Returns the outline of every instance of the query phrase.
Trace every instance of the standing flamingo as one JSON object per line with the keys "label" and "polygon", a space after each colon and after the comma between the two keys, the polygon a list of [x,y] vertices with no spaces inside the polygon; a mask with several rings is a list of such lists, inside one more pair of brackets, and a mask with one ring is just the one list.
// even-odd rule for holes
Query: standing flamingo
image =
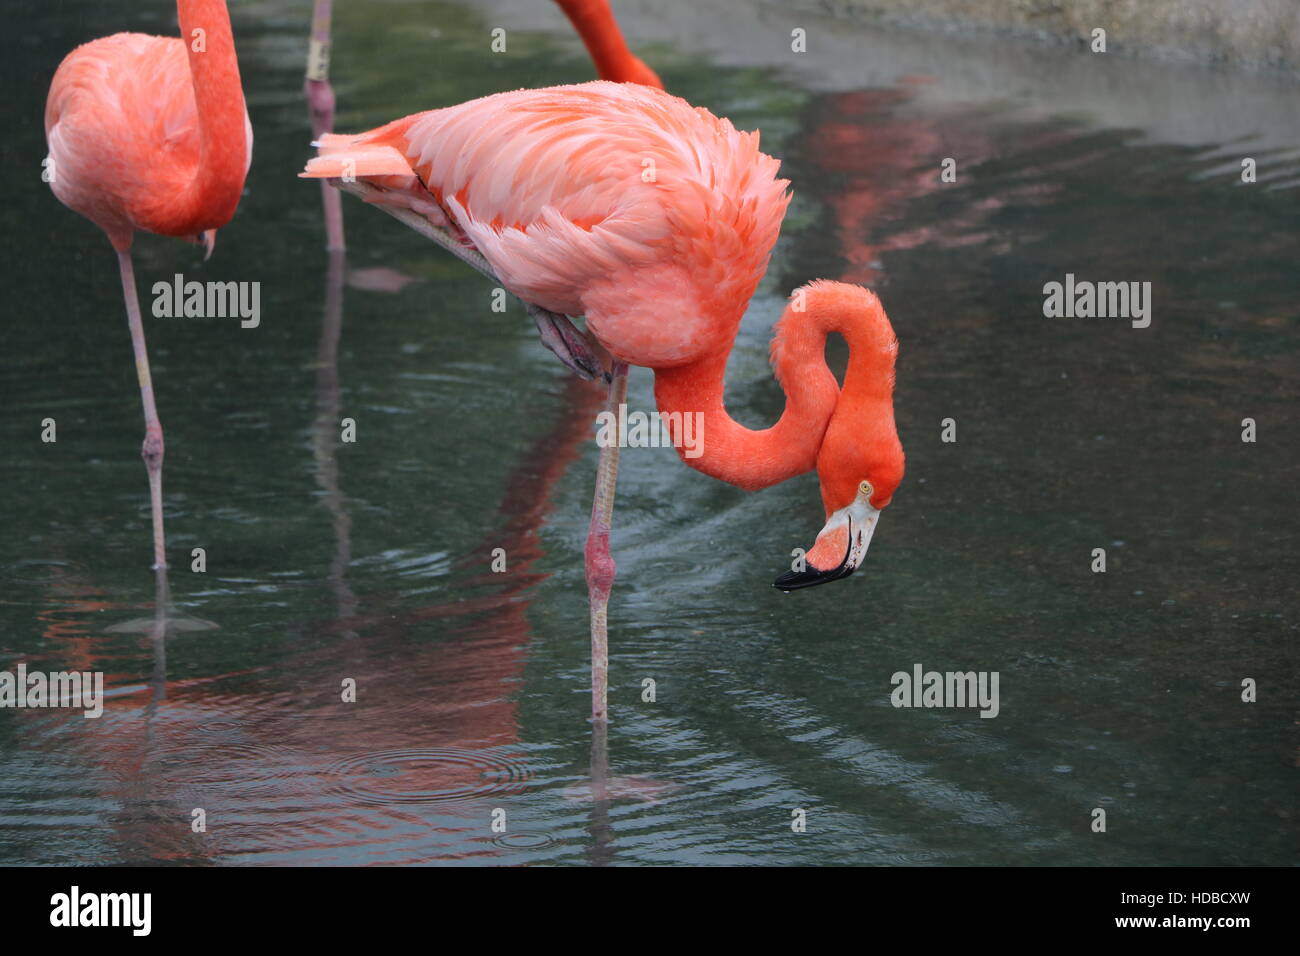
{"label": "standing flamingo", "polygon": [[[607,0],[556,0],[582,39],[602,79],[618,82],[632,82],[663,88],[658,75],[629,50]],[[331,46],[332,0],[314,0],[304,89],[314,140],[332,131],[337,98],[329,81]],[[327,250],[340,250],[346,247],[339,193],[321,182]]]}
{"label": "standing flamingo", "polygon": [[80,45],[62,61],[51,83],[45,114],[49,179],[56,198],[103,229],[117,253],[146,426],[142,453],[150,481],[155,569],[166,569],[161,483],[165,437],[157,415],[130,251],[136,230],[201,242],[210,256],[217,230],[233,218],[251,159],[252,133],[244,102],[229,16],[224,0],[176,0],[183,40],[122,32]]}
{"label": "standing flamingo", "polygon": [[[700,414],[704,423],[702,455],[682,459],[693,468],[747,490],[765,487],[817,468],[826,520],[802,568],[780,575],[774,586],[788,591],[846,577],[862,563],[880,514],[901,481],[905,461],[892,414],[896,337],[876,295],[860,287],[820,280],[796,290],[775,329],[770,355],[786,399],[785,411],[773,427],[752,431],[732,419],[724,407],[725,368],[741,318],[768,262],[789,198],[776,161],[758,151],[758,137],[656,88],[600,82],[504,93],[406,117],[357,136],[326,135],[302,176],[329,179],[361,195],[499,281],[538,313],[551,316],[564,341],[547,343],[581,367],[593,358],[565,316],[586,316],[587,330],[613,359],[607,410],[615,412],[625,393],[627,364],[653,369],[657,406],[663,416]],[[593,719],[606,720],[607,604],[616,569],[607,546],[618,460],[616,448],[603,451],[585,554],[593,641]],[[851,352],[842,390],[825,362],[824,343],[831,332],[844,336]]]}

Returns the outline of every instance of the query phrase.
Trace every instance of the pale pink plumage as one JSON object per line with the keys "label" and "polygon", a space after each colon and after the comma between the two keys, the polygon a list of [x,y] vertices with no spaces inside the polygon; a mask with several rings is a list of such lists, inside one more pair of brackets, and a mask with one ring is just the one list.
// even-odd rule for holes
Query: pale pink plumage
{"label": "pale pink plumage", "polygon": [[117,253],[146,426],[142,455],[149,475],[156,569],[166,568],[161,485],[164,439],[157,413],[130,250],[137,229],[206,243],[210,254],[216,231],[231,219],[239,202],[251,158],[252,133],[245,106],[226,0],[176,0],[182,39],[122,33],[84,43],[66,56],[52,78],[44,117],[48,147],[47,178],[57,199],[103,228]]}
{"label": "pale pink plumage", "polygon": [[204,144],[185,42],[178,38],[119,33],[83,44],[66,57],[53,78],[45,112],[46,136],[54,173],[50,185],[59,200],[99,225],[119,249],[129,246],[134,230],[187,238],[224,225],[233,215],[251,159],[252,133],[234,73],[235,101],[213,125],[214,138]]}
{"label": "pale pink plumage", "polygon": [[[727,359],[741,318],[766,266],[789,200],[775,160],[758,151],[758,135],[738,132],[729,122],[659,90],[629,84],[597,83],[501,94],[404,118],[360,135],[324,137],[304,176],[368,180],[368,201],[410,208],[481,253],[492,273],[524,301],[558,314],[579,315],[615,359],[608,410],[623,402],[622,362],[654,368],[656,403],[670,418],[697,415],[705,436],[697,457],[682,457],[689,466],[745,489],[762,488],[817,467],[827,520],[805,566],[778,577],[775,586],[793,590],[845,577],[862,562],[879,516],[901,481],[905,462],[894,419],[892,398],[897,340],[878,298],[865,288],[821,280],[797,289],[776,328],[770,355],[787,402],[779,421],[767,429],[750,429],[727,414],[724,398]],[[612,569],[604,543],[616,458],[602,448],[602,469],[588,544],[588,580],[593,610],[593,635],[601,632]],[[825,342],[834,333],[845,338],[851,353],[842,389],[824,360]],[[422,232],[429,224],[404,212],[398,216]]]}
{"label": "pale pink plumage", "polygon": [[358,136],[328,135],[304,176],[367,178],[386,189],[382,201],[414,207],[438,220],[438,210],[483,254],[507,288],[522,299],[561,314],[584,315],[591,330],[616,357],[631,364],[663,368],[689,363],[728,344],[766,265],[788,202],[787,183],[776,178],[778,162],[758,152],[758,134],[737,131],[729,122],[656,88],[599,81],[585,84],[498,94],[455,106],[413,115]]}

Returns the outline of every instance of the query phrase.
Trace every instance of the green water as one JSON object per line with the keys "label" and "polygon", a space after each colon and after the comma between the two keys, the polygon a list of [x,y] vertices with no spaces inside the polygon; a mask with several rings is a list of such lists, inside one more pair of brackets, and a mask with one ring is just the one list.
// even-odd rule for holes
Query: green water
{"label": "green water", "polygon": [[[844,582],[783,596],[769,585],[822,523],[813,475],[750,496],[684,468],[669,449],[625,451],[612,546],[620,571],[611,606],[611,724],[606,755],[591,737],[583,548],[597,453],[590,428],[602,394],[567,377],[518,308],[492,314],[490,284],[387,217],[345,197],[352,284],[329,272],[316,185],[293,178],[311,150],[301,89],[307,3],[236,3],[233,20],[256,142],[246,196],[207,264],[186,244],[145,235],[135,245],[140,291],[171,277],[261,282],[261,326],[242,330],[235,319],[146,319],[167,455],[164,478],[174,624],[162,643],[148,633],[155,602],[139,401],[113,253],[97,229],[59,204],[40,180],[43,99],[54,68],[75,43],[121,29],[173,33],[166,2],[37,5],[4,41],[6,203],[1,210],[6,316],[0,327],[0,669],[101,670],[113,695],[97,721],[68,710],[0,710],[0,863],[993,863],[1097,865],[1295,863],[1296,824],[1296,342],[1300,192],[1240,183],[1231,159],[1251,142],[1174,145],[1070,115],[1025,116],[998,99],[934,106],[909,82],[832,90],[772,67],[730,68],[663,43],[642,48],[674,92],[762,133],[797,193],[770,271],[745,320],[730,367],[729,405],[751,427],[774,421],[783,399],[766,368],[766,342],[789,289],[818,276],[877,287],[901,339],[896,411],[909,469],[860,572]],[[514,30],[507,55],[486,54],[491,19],[470,5],[338,3],[333,71],[343,131],[506,89],[590,79],[582,49],[567,35]],[[1042,284],[1065,276],[1153,283],[1153,324],[1042,317]],[[1001,713],[890,707],[892,673],[924,668],[999,672]],[[381,265],[419,280],[392,293],[358,288]],[[651,374],[633,369],[629,405],[652,408]],[[1295,178],[1295,156],[1262,150],[1260,169]],[[591,768],[607,759],[609,800],[592,801]],[[958,182],[938,182],[944,156],[959,157]],[[492,549],[505,548],[508,571],[491,573]],[[341,418],[356,421],[357,441],[340,442]],[[57,443],[40,441],[44,418],[57,420]],[[206,572],[190,571],[191,549],[206,549]],[[1258,441],[1240,441],[1244,417],[1257,421]],[[1096,547],[1107,549],[1107,573],[1090,571]],[[792,810],[807,811],[807,832],[791,832]],[[1257,681],[1258,701],[1242,702],[1242,679]],[[1106,833],[1090,831],[1096,807],[1107,811]],[[206,810],[207,832],[192,832],[193,809]]]}

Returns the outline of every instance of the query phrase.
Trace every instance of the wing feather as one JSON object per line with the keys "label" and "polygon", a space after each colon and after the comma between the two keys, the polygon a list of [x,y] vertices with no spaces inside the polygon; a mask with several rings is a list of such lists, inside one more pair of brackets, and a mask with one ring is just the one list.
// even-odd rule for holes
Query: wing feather
{"label": "wing feather", "polygon": [[[511,292],[552,310],[576,315],[588,312],[613,282],[629,303],[680,289],[682,308],[700,312],[702,295],[746,303],[765,268],[788,202],[785,181],[776,178],[779,163],[758,151],[758,135],[737,131],[730,122],[658,89],[599,81],[587,84],[503,93],[405,118],[344,141],[334,136],[322,143],[322,158],[369,157],[377,146],[396,149],[433,198],[484,255]],[[322,175],[324,158],[309,163],[307,175]],[[629,283],[643,282],[645,293],[628,292]],[[682,290],[684,274],[692,288]]]}

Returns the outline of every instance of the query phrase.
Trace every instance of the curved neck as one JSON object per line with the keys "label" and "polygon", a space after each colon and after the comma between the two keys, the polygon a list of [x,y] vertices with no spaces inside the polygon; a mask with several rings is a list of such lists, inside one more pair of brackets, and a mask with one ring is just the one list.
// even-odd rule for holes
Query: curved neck
{"label": "curved neck", "polygon": [[[827,516],[853,502],[860,482],[870,478],[876,488],[869,502],[878,509],[886,505],[901,480],[904,459],[895,424],[893,398],[898,343],[885,312],[874,294],[857,286],[840,286],[837,291],[842,307],[849,308],[853,319],[837,328],[849,344],[850,352],[840,399],[825,432],[817,465],[824,507]],[[845,302],[844,290],[852,290],[850,302]]]}
{"label": "curved neck", "polygon": [[249,158],[245,105],[226,0],[177,0],[182,42],[186,48],[195,98],[200,142],[199,162],[194,176],[178,204],[179,217],[185,221],[181,231],[195,233],[225,225],[233,215],[243,189]]}
{"label": "curved neck", "polygon": [[[897,340],[875,296],[861,288],[832,283],[815,283],[796,291],[775,329],[771,349],[773,369],[786,395],[786,406],[776,425],[755,431],[735,421],[724,408],[726,355],[713,356],[688,366],[655,370],[655,393],[660,413],[699,413],[704,417],[697,458],[682,457],[687,464],[722,481],[750,490],[766,487],[818,467],[820,454],[836,430],[846,439],[865,417],[892,425],[893,366]],[[830,333],[840,333],[849,344],[850,358],[842,392],[824,359],[825,342]]]}

